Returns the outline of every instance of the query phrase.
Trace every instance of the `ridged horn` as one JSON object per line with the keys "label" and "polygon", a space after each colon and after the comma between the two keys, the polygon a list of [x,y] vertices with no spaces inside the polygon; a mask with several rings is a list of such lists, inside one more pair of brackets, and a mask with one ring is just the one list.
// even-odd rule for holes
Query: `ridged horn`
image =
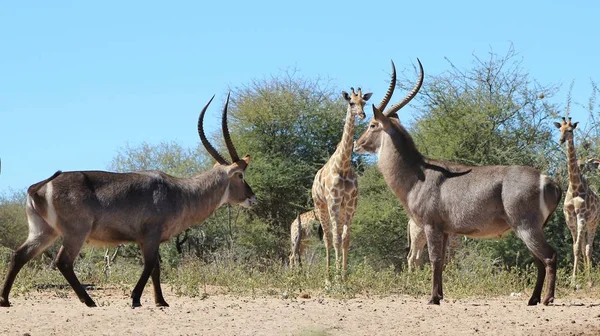
{"label": "ridged horn", "polygon": [[385,116],[390,116],[398,111],[412,100],[416,95],[422,86],[424,77],[424,73],[422,65],[419,59],[417,58],[418,63],[420,72],[420,75],[418,81],[414,87],[402,101],[398,103],[393,105],[386,111],[384,113]]}
{"label": "ridged horn", "polygon": [[227,121],[227,115],[228,105],[230,96],[229,92],[227,98],[222,114],[222,129],[224,138],[227,148],[232,160],[232,162],[236,162],[239,161],[239,157],[235,148],[232,142],[229,131]]}
{"label": "ridged horn", "polygon": [[385,110],[385,109],[391,98],[393,94],[396,84],[396,71],[394,61],[393,63],[393,59],[391,62],[392,66],[392,72],[390,82],[390,84],[386,93],[380,104],[378,106],[378,110],[381,111]]}
{"label": "ridged horn", "polygon": [[210,143],[206,137],[203,128],[203,121],[205,113],[208,107],[214,98],[214,94],[213,96],[208,102],[202,110],[199,117],[198,124],[198,131],[201,141],[205,148],[214,159],[220,164],[230,165],[218,152]]}

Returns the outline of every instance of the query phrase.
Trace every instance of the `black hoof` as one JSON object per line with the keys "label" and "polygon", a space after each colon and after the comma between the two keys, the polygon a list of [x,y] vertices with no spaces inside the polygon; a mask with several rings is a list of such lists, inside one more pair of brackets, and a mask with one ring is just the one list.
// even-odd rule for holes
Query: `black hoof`
{"label": "black hoof", "polygon": [[97,307],[96,303],[93,301],[89,301],[91,302],[85,302],[86,306],[89,307]]}
{"label": "black hoof", "polygon": [[133,308],[141,307],[142,306],[140,301],[138,300],[136,301],[135,299],[132,303],[132,308]]}
{"label": "black hoof", "polygon": [[548,298],[543,301],[543,305],[548,306],[548,305],[553,303],[554,301],[554,297],[549,297],[551,298]]}
{"label": "black hoof", "polygon": [[533,297],[529,300],[528,305],[530,306],[534,306],[540,303],[540,298],[533,298]]}
{"label": "black hoof", "polygon": [[0,307],[10,307],[10,302],[6,299],[0,298]]}
{"label": "black hoof", "polygon": [[165,301],[160,301],[162,302],[157,302],[155,303],[156,307],[169,307],[169,304]]}
{"label": "black hoof", "polygon": [[428,305],[440,305],[440,299],[438,298],[432,298],[428,303]]}

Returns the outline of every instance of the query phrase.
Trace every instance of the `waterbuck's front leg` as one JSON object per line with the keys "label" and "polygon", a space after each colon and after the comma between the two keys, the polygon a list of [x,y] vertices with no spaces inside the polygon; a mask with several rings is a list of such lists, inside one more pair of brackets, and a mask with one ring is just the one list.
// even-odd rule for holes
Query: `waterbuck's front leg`
{"label": "waterbuck's front leg", "polygon": [[432,294],[429,303],[439,305],[442,298],[443,300],[442,276],[444,257],[444,246],[445,234],[441,229],[429,224],[424,224],[425,233],[426,233],[429,256],[433,271],[432,286]]}
{"label": "waterbuck's front leg", "polygon": [[78,255],[85,240],[86,236],[80,235],[72,235],[63,237],[63,244],[58,253],[56,259],[56,265],[57,267],[74,290],[80,301],[84,303],[89,307],[96,307],[95,303],[85,290],[76,276],[73,267],[74,261]]}
{"label": "waterbuck's front leg", "polygon": [[[142,306],[140,301],[143,290],[147,282],[151,275],[153,276],[153,282],[156,294],[158,285],[161,298],[163,293],[160,290],[160,283],[159,279],[160,274],[160,270],[156,271],[157,279],[155,283],[155,274],[154,270],[157,268],[159,247],[160,241],[160,235],[156,238],[152,237],[146,240],[144,243],[140,244],[144,261],[144,267],[141,276],[133,290],[131,295],[133,308]],[[162,301],[164,302],[164,297]]]}
{"label": "waterbuck's front leg", "polygon": [[155,303],[157,307],[168,307],[169,305],[165,300],[163,296],[160,284],[160,257],[157,253],[156,263],[153,271],[151,275],[154,291]]}

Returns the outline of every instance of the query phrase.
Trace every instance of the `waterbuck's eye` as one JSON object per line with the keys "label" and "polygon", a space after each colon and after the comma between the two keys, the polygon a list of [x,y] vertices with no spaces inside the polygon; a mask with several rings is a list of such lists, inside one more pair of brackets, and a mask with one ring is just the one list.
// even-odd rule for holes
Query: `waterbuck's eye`
{"label": "waterbuck's eye", "polygon": [[377,125],[373,123],[368,126],[371,128],[375,128],[376,126]]}

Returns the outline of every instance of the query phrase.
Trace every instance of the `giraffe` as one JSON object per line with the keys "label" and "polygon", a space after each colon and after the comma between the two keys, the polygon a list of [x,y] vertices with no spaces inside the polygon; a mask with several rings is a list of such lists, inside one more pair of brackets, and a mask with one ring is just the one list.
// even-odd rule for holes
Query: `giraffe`
{"label": "giraffe", "polygon": [[575,285],[576,274],[578,266],[579,256],[579,248],[581,248],[582,255],[585,256],[584,265],[587,272],[590,269],[592,248],[595,234],[600,218],[600,203],[598,197],[590,188],[584,177],[581,173],[575,150],[573,130],[577,127],[578,122],[572,123],[570,116],[567,121],[564,116],[561,123],[555,122],[555,126],[560,130],[560,142],[561,146],[566,140],[567,146],[568,180],[568,189],[565,198],[563,209],[567,226],[568,226],[571,232],[573,240],[573,247],[574,261],[572,279],[572,285]]}
{"label": "giraffe", "polygon": [[312,188],[312,195],[316,213],[322,227],[326,253],[326,265],[328,277],[330,268],[330,248],[332,244],[332,237],[335,254],[336,271],[340,269],[340,251],[341,257],[342,280],[344,279],[347,267],[347,256],[350,239],[350,225],[356,209],[358,194],[358,183],[357,176],[352,169],[351,162],[355,121],[357,115],[361,120],[365,118],[364,106],[373,93],[362,94],[360,87],[356,94],[353,87],[350,94],[342,90],[342,95],[348,104],[342,138],[333,154],[322,168],[318,170],[315,176]]}
{"label": "giraffe", "polygon": [[[409,251],[407,257],[407,262],[408,270],[411,271],[422,266],[424,246],[425,246],[427,242],[424,228],[420,226],[413,220],[409,219],[407,226],[407,237],[409,245]],[[448,240],[446,246],[444,265],[445,265],[451,262],[456,252],[462,245],[462,239],[460,235],[454,234],[448,234]]]}
{"label": "giraffe", "polygon": [[290,224],[291,252],[289,258],[290,266],[291,268],[295,267],[296,263],[301,267],[302,265],[301,258],[305,250],[313,241],[312,237],[318,237],[321,241],[323,237],[322,228],[317,218],[314,210],[311,210],[298,215],[297,218]]}

